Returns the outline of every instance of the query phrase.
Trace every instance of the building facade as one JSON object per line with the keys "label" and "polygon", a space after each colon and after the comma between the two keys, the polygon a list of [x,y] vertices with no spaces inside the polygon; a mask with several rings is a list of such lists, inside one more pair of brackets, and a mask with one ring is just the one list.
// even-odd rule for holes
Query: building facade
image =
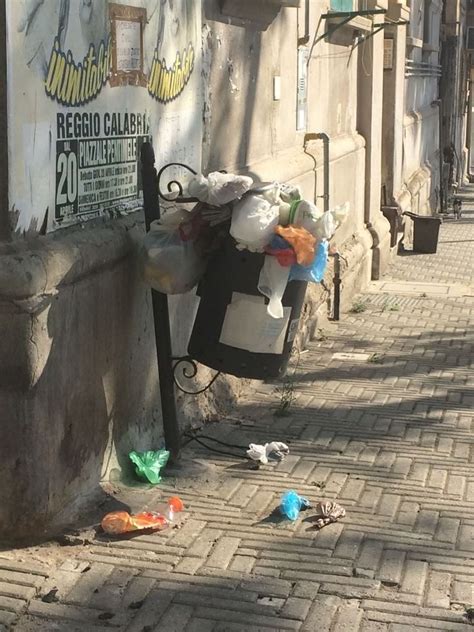
{"label": "building facade", "polygon": [[[163,438],[150,294],[140,278],[135,251],[144,233],[140,196],[139,143],[151,138],[159,167],[171,161],[185,162],[198,171],[223,170],[248,174],[257,180],[290,182],[300,186],[304,197],[323,207],[327,193],[330,207],[348,202],[349,215],[334,244],[345,257],[342,267],[342,297],[347,306],[356,292],[384,273],[398,243],[400,210],[430,213],[437,209],[440,183],[438,82],[441,5],[435,0],[410,5],[390,0],[331,0],[207,0],[203,1],[121,0],[110,5],[104,0],[20,4],[10,0],[1,4],[1,72],[6,81],[0,111],[2,165],[0,219],[0,317],[3,334],[0,343],[0,522],[14,524],[17,536],[27,535],[33,516],[42,530],[66,521],[84,500],[100,490],[100,482],[126,471],[128,451],[157,448]],[[205,396],[180,398],[180,421],[183,426],[219,413],[247,384],[224,375]],[[192,292],[170,300],[174,353],[184,355],[199,298]],[[308,291],[299,338],[307,339],[332,308],[327,289],[314,285]],[[332,261],[325,285],[332,290]],[[329,160],[325,161],[325,142],[329,147]]]}

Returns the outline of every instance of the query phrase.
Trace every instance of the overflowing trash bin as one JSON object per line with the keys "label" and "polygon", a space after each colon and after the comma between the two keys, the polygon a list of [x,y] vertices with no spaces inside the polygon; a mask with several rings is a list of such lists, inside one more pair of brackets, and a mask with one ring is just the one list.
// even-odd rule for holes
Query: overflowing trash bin
{"label": "overflowing trash bin", "polygon": [[439,232],[440,226],[442,222],[441,218],[430,216],[421,216],[408,211],[403,214],[413,219],[414,225],[413,248],[414,252],[429,254],[433,254],[437,252]]}
{"label": "overflowing trash bin", "polygon": [[207,176],[197,175],[187,184],[187,191],[197,202],[192,209],[179,206],[179,198],[173,212],[164,215],[160,222],[154,222],[143,242],[140,252],[144,278],[151,287],[166,294],[184,293],[196,286],[200,301],[188,348],[190,357],[211,368],[240,377],[260,379],[280,377],[285,373],[296,336],[308,281],[319,284],[323,279],[329,255],[329,241],[347,216],[348,204],[323,212],[312,203],[302,199],[300,190],[292,185],[275,182],[255,184],[250,177],[214,172]]}

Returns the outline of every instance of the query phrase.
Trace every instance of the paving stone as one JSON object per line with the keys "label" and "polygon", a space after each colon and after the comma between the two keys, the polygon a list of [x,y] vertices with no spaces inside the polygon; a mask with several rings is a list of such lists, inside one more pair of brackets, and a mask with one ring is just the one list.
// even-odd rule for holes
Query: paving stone
{"label": "paving stone", "polygon": [[356,632],[360,629],[363,613],[361,609],[356,606],[350,605],[346,605],[339,608],[332,628],[333,632]]}
{"label": "paving stone", "polygon": [[395,586],[400,584],[406,554],[403,551],[386,549],[383,555],[380,569],[377,575],[381,582],[387,585]]}
{"label": "paving stone", "polygon": [[148,627],[153,630],[158,624],[172,602],[174,595],[173,591],[168,591],[157,589],[153,589],[145,599],[143,605],[138,611],[130,625],[126,628],[126,632],[141,632]]}
{"label": "paving stone", "polygon": [[431,606],[435,607],[448,608],[450,607],[450,600],[449,596],[450,592],[451,578],[451,574],[435,571],[431,571],[429,574],[428,587],[425,602],[426,606]]}
{"label": "paving stone", "polygon": [[400,586],[400,591],[421,596],[423,594],[428,572],[428,563],[416,560],[408,560],[405,565],[403,579]]}
{"label": "paving stone", "polygon": [[453,518],[441,517],[438,522],[437,528],[435,534],[435,539],[441,541],[450,543],[455,544],[458,534],[460,524],[460,520]]}
{"label": "paving stone", "polygon": [[[5,632],[9,631],[12,624],[17,620],[18,616],[17,614],[10,611],[0,609],[0,625],[4,628]],[[3,632],[3,631],[0,627],[0,631]]]}
{"label": "paving stone", "polygon": [[320,584],[316,582],[308,581],[303,580],[296,582],[292,595],[296,597],[301,597],[301,598],[314,600],[319,591]]}
{"label": "paving stone", "polygon": [[311,599],[307,599],[295,597],[289,597],[286,601],[284,606],[281,611],[281,615],[290,619],[296,619],[302,621],[304,621],[306,617],[311,606]]}
{"label": "paving stone", "polygon": [[185,629],[193,614],[193,608],[182,604],[171,605],[159,622],[159,628],[167,632],[181,632]]}
{"label": "paving stone", "polygon": [[278,616],[252,615],[251,617],[246,613],[235,611],[216,609],[209,607],[201,607],[196,609],[196,616],[207,619],[214,619],[219,622],[221,626],[226,622],[239,624],[247,629],[247,624],[251,621],[250,625],[257,626],[268,627],[275,630],[299,630],[301,625],[300,621],[288,619]]}
{"label": "paving stone", "polygon": [[206,566],[211,567],[226,569],[238,548],[240,543],[240,539],[225,536],[218,542],[209,557]]}
{"label": "paving stone", "polygon": [[32,598],[37,594],[37,590],[35,587],[27,586],[4,582],[0,580],[0,596],[6,597],[10,597],[21,600],[28,601]]}
{"label": "paving stone", "polygon": [[450,601],[453,604],[461,604],[464,606],[471,607],[474,602],[474,580],[471,582],[463,582],[454,580],[451,588]]}
{"label": "paving stone", "polygon": [[366,569],[375,572],[379,567],[384,547],[383,542],[376,540],[366,539],[363,543],[361,548],[360,555],[356,563],[356,569]]}
{"label": "paving stone", "polygon": [[338,605],[317,599],[313,604],[308,615],[301,628],[301,632],[313,632],[316,630],[330,630],[331,626],[336,614],[338,607]]}
{"label": "paving stone", "polygon": [[[219,625],[216,621],[199,618],[194,617],[188,624],[186,628],[186,632],[213,632],[213,630],[217,630]],[[230,630],[232,628],[225,628]],[[222,627],[221,630],[225,630]]]}

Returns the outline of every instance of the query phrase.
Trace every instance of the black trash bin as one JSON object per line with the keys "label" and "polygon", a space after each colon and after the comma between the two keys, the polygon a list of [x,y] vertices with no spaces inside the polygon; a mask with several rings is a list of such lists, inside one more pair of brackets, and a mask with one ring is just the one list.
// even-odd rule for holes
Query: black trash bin
{"label": "black trash bin", "polygon": [[213,369],[242,378],[267,379],[280,377],[285,374],[297,331],[307,283],[298,281],[289,281],[282,300],[285,316],[277,320],[266,314],[267,299],[259,293],[257,286],[265,255],[237,249],[233,237],[227,236],[222,247],[210,261],[205,275],[198,288],[200,302],[187,351],[192,358]]}
{"label": "black trash bin", "polygon": [[433,254],[437,252],[437,249],[440,225],[442,221],[440,217],[422,216],[409,212],[403,213],[414,220],[413,251],[418,253]]}

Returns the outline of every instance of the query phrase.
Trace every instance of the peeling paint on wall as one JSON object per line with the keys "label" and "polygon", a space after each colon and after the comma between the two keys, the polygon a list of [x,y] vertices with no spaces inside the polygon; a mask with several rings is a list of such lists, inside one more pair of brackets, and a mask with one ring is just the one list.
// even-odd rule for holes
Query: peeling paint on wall
{"label": "peeling paint on wall", "polygon": [[158,166],[171,161],[185,162],[200,170],[202,133],[201,0],[47,0],[7,0],[9,149],[9,205],[15,233],[49,231],[102,215],[114,216],[142,208],[140,161],[140,146],[149,139],[153,142]]}

